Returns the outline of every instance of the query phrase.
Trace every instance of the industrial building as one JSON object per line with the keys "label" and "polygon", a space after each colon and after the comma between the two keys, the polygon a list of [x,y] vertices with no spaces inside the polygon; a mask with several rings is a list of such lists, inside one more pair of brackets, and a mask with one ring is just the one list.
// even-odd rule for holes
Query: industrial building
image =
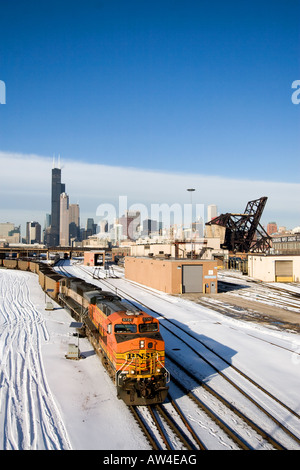
{"label": "industrial building", "polygon": [[211,259],[215,257],[222,258],[228,253],[228,250],[220,249],[220,238],[217,236],[214,237],[198,238],[192,241],[175,241],[156,243],[137,243],[129,247],[131,256],[167,257],[178,258],[191,258],[191,253],[197,257],[201,257],[201,259]]}
{"label": "industrial building", "polygon": [[272,237],[272,246],[274,254],[300,255],[300,231],[296,233],[284,234],[277,234]]}
{"label": "industrial building", "polygon": [[155,289],[171,294],[198,293],[217,293],[217,261],[213,260],[205,260],[199,259],[195,260],[181,259],[142,257],[125,257],[125,278]]}
{"label": "industrial building", "polygon": [[300,282],[300,255],[258,255],[248,255],[248,274],[255,279],[267,282]]}

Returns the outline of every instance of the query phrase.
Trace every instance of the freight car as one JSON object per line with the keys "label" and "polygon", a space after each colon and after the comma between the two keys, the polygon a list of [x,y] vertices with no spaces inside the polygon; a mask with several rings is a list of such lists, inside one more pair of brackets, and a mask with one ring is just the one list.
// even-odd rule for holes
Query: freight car
{"label": "freight car", "polygon": [[118,395],[127,405],[145,405],[163,402],[167,396],[168,388],[169,374],[165,367],[165,353],[164,342],[159,330],[159,321],[129,302],[110,292],[105,291],[80,279],[74,278],[61,278],[59,282],[59,290],[58,301],[66,308],[70,310],[72,316],[83,324],[84,332],[92,344],[96,352],[102,358],[102,362],[116,386]]}

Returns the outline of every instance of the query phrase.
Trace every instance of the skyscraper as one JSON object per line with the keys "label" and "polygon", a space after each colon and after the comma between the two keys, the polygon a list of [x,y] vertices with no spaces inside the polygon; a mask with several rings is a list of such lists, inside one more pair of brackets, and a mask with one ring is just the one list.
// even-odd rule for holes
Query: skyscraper
{"label": "skyscraper", "polygon": [[138,237],[138,230],[140,223],[140,212],[138,211],[126,211],[125,215],[119,218],[119,224],[122,225],[123,229],[123,234],[127,238],[131,240],[137,239]]}
{"label": "skyscraper", "polygon": [[59,242],[60,246],[69,246],[69,197],[64,191],[60,196],[60,211],[59,238]]}
{"label": "skyscraper", "polygon": [[52,173],[51,210],[51,225],[47,239],[47,244],[53,246],[59,246],[60,222],[60,195],[65,192],[65,184],[61,184],[61,169],[53,166]]}
{"label": "skyscraper", "polygon": [[217,217],[217,206],[214,204],[209,204],[207,208],[207,220],[208,222],[212,220],[213,218]]}
{"label": "skyscraper", "polygon": [[32,221],[31,222],[27,222],[26,227],[26,243],[30,244],[39,243],[41,242],[41,226],[38,222]]}
{"label": "skyscraper", "polygon": [[272,235],[272,234],[277,232],[278,231],[277,224],[276,222],[269,222],[267,226],[267,231],[268,235]]}
{"label": "skyscraper", "polygon": [[145,236],[151,236],[151,233],[154,232],[158,232],[158,224],[156,220],[147,219],[143,221],[143,226],[142,235]]}
{"label": "skyscraper", "polygon": [[80,235],[80,226],[79,209],[79,205],[77,204],[70,204],[69,207],[69,233],[70,239],[78,239]]}

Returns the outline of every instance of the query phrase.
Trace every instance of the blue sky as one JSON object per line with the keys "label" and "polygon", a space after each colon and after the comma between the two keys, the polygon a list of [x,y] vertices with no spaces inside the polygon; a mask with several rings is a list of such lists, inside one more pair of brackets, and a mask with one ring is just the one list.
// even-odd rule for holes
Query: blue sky
{"label": "blue sky", "polygon": [[[15,154],[35,154],[46,158],[60,154],[65,161],[158,171],[175,174],[218,175],[225,178],[286,183],[299,183],[300,127],[300,106],[292,103],[292,82],[300,79],[300,4],[298,0],[207,1],[197,0],[122,0],[51,1],[43,0],[1,0],[0,51],[0,79],[6,83],[6,105],[0,105],[0,151]],[[244,208],[247,201],[242,200],[240,209]],[[210,201],[221,206],[221,200]],[[295,225],[300,223],[297,213]]]}

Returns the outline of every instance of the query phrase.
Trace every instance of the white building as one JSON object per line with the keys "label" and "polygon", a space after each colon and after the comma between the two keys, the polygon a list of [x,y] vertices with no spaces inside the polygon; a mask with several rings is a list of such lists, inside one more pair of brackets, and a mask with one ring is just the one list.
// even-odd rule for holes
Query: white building
{"label": "white building", "polygon": [[121,241],[125,238],[128,238],[123,235],[123,230],[124,228],[122,224],[114,223],[111,234],[111,238],[114,242],[115,244],[119,245]]}
{"label": "white building", "polygon": [[217,217],[218,214],[217,207],[215,204],[210,204],[212,205],[208,205],[207,210],[207,222],[211,221],[213,218]]}
{"label": "white building", "polygon": [[32,222],[27,222],[26,227],[26,243],[31,244],[37,243],[41,243],[41,226],[38,222],[30,221]]}
{"label": "white building", "polygon": [[262,281],[269,282],[300,282],[300,255],[261,255],[257,254],[248,256],[248,272],[249,276]]}

